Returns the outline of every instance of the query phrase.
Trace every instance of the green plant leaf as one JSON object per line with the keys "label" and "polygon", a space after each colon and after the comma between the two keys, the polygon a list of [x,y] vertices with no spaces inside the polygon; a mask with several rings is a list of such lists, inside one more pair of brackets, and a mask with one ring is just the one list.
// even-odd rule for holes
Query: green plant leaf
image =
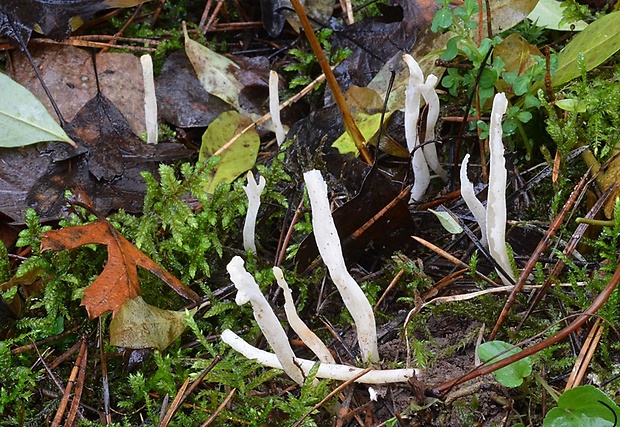
{"label": "green plant leaf", "polygon": [[555,78],[552,79],[553,86],[559,86],[579,76],[580,72],[578,65],[578,54],[582,54],[585,62],[586,70],[589,71],[601,64],[609,58],[620,49],[620,12],[614,12],[601,17],[592,23],[574,38],[558,55],[558,67]]}
{"label": "green plant leaf", "polygon": [[620,414],[620,409],[613,400],[596,387],[589,385],[574,388],[563,393],[558,400],[558,406],[550,411],[546,416],[543,423],[543,427],[611,427],[617,425],[618,417]]}
{"label": "green plant leaf", "polygon": [[462,228],[454,218],[448,212],[442,211],[436,211],[429,208],[428,210],[434,214],[438,219],[443,227],[451,234],[459,234],[463,232]]}
{"label": "green plant leaf", "polygon": [[[253,128],[239,137],[231,146],[223,151],[219,162],[215,168],[211,179],[205,189],[208,193],[212,193],[220,182],[230,183],[240,175],[253,167],[256,161],[260,144],[260,139],[255,129]],[[209,125],[202,138],[202,143],[199,154],[199,161],[204,161],[212,156],[236,135],[252,123],[250,119],[235,111],[229,111],[223,113]]]}
{"label": "green plant leaf", "polygon": [[75,144],[64,131],[55,121],[38,99],[29,91],[4,74],[0,73],[0,112],[0,147],[9,148],[23,146],[45,141],[63,141],[75,146]]}
{"label": "green plant leaf", "polygon": [[139,296],[125,302],[110,324],[110,344],[114,346],[136,349],[153,348],[160,350],[164,349],[180,336],[186,327],[185,320],[186,315],[184,311],[174,311],[161,309],[148,304]]}
{"label": "green plant leaf", "polygon": [[[368,144],[375,138],[381,124],[381,113],[373,114],[368,114],[361,112],[356,114],[354,120]],[[348,132],[344,132],[331,146],[337,149],[342,154],[352,153],[358,156],[359,152]],[[384,120],[387,121],[393,112],[394,111],[390,111],[385,114]]]}
{"label": "green plant leaf", "polygon": [[[522,384],[524,378],[531,374],[532,370],[532,363],[530,358],[524,358],[494,372],[493,373],[496,380],[502,385],[508,387],[516,387]],[[492,341],[481,344],[478,348],[478,355],[483,362],[490,364],[498,361],[514,354],[519,353],[521,349],[503,341]]]}

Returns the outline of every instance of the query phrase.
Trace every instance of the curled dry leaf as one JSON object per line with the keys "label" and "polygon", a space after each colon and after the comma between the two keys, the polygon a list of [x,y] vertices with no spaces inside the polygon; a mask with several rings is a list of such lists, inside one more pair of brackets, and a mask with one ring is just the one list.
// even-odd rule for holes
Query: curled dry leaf
{"label": "curled dry leaf", "polygon": [[69,250],[88,244],[103,244],[107,246],[108,256],[106,265],[99,277],[89,286],[85,290],[81,305],[85,306],[91,319],[98,317],[107,311],[112,311],[114,317],[127,299],[136,298],[141,294],[137,268],[139,266],[152,272],[180,295],[189,300],[198,301],[200,297],[194,292],[140,251],[114,228],[110,222],[102,218],[95,222],[81,226],[67,227],[60,230],[49,231],[43,234],[41,245],[41,251],[50,250]]}

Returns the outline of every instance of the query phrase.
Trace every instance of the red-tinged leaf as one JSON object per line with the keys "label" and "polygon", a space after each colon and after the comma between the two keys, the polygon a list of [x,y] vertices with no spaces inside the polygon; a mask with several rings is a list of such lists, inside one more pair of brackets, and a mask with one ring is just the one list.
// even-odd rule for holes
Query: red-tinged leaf
{"label": "red-tinged leaf", "polygon": [[107,311],[111,311],[115,315],[126,300],[135,298],[141,294],[137,270],[137,265],[150,271],[171,287],[180,295],[189,300],[198,301],[200,297],[194,292],[136,248],[133,244],[126,239],[105,219],[101,219],[95,222],[81,226],[69,227],[44,233],[41,245],[41,250],[70,250],[88,244],[105,244],[108,249],[108,256],[106,266],[98,278],[84,290],[84,297],[81,302],[86,308],[91,319],[98,317]]}

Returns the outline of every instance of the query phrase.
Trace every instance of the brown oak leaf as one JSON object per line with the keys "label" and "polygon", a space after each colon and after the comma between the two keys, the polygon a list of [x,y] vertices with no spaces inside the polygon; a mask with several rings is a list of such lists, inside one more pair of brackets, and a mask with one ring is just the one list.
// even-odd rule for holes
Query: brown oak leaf
{"label": "brown oak leaf", "polygon": [[106,265],[102,272],[92,284],[85,289],[81,305],[85,306],[91,319],[98,317],[107,311],[111,311],[114,317],[126,300],[134,298],[141,295],[137,266],[141,267],[150,271],[172,288],[177,293],[187,299],[196,302],[200,299],[198,295],[153,261],[119,233],[110,222],[102,218],[97,221],[86,225],[69,227],[44,233],[42,237],[41,251],[50,250],[69,250],[88,244],[105,244],[108,249],[108,256]]}

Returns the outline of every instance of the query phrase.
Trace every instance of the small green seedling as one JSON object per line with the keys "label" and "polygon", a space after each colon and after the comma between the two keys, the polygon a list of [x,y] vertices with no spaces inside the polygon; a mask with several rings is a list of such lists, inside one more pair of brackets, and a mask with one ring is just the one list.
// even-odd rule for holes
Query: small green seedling
{"label": "small green seedling", "polygon": [[[502,385],[506,387],[517,387],[522,384],[524,378],[531,374],[532,370],[532,362],[530,358],[524,358],[494,372],[493,373],[496,380]],[[486,364],[490,364],[520,352],[521,349],[503,341],[492,341],[482,344],[478,348],[478,354],[481,360]]]}
{"label": "small green seedling", "polygon": [[618,414],[620,414],[620,407],[602,391],[591,385],[587,385],[574,388],[563,393],[558,400],[558,406],[550,411],[545,418],[542,427],[580,427],[584,426],[595,427],[615,427],[618,423]]}

